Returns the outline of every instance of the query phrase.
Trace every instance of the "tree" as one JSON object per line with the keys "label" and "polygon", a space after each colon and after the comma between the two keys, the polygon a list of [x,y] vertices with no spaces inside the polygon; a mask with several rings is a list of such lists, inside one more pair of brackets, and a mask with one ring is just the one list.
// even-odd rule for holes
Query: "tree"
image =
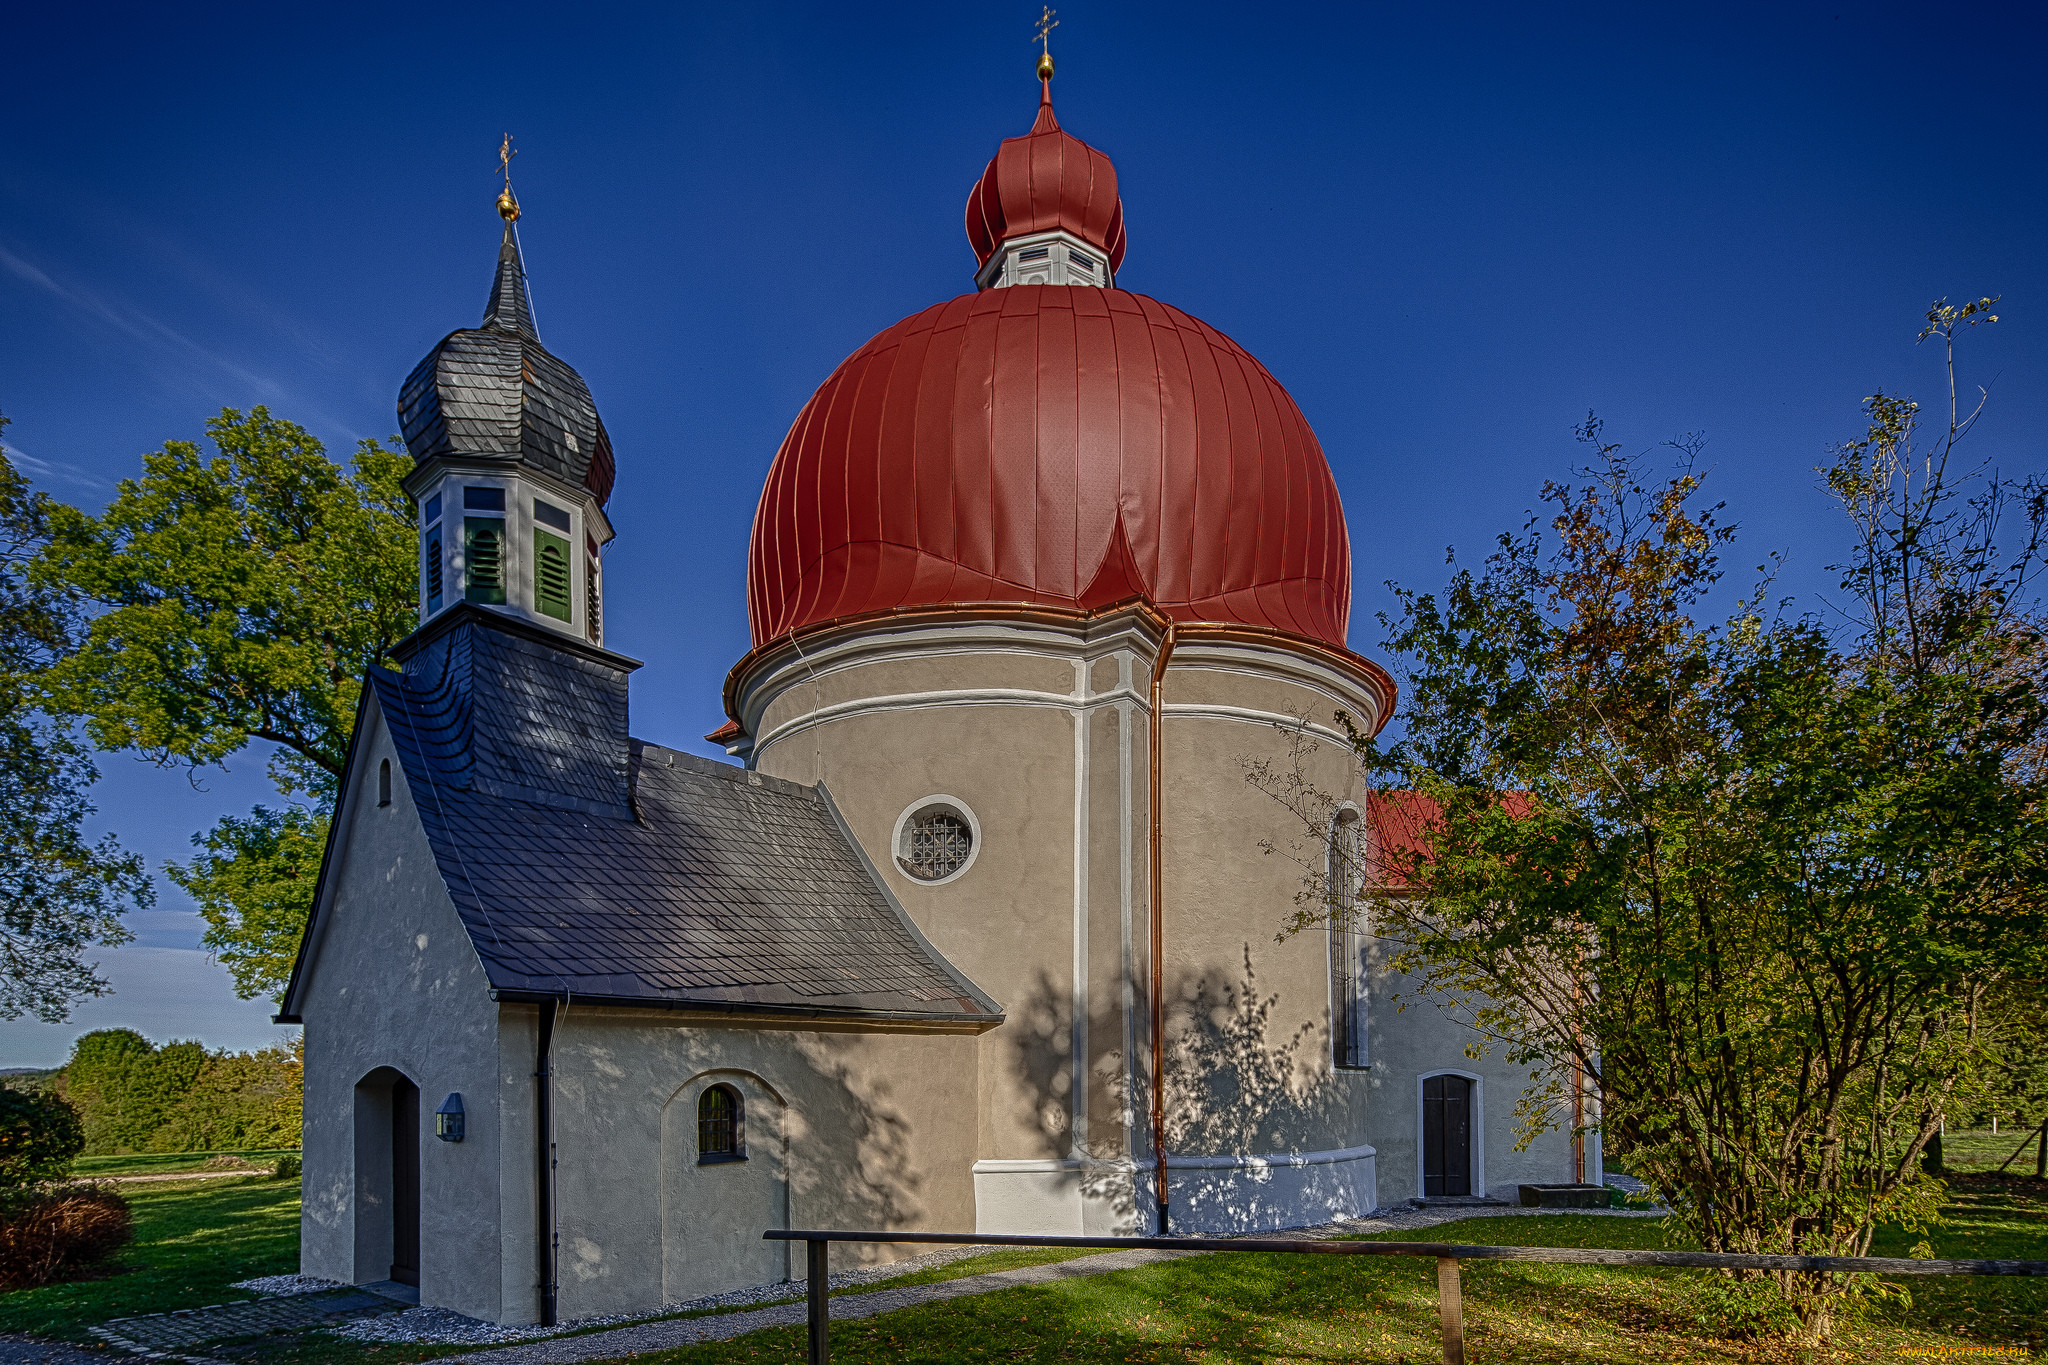
{"label": "tree", "polygon": [[54,1181],[65,1175],[83,1146],[83,1131],[73,1106],[54,1094],[21,1091],[0,1085],[0,1195]]}
{"label": "tree", "polygon": [[48,543],[54,503],[32,490],[0,447],[0,968],[0,1019],[30,1014],[49,1022],[63,1021],[76,999],[107,994],[108,984],[83,954],[94,945],[115,946],[132,937],[121,920],[125,910],[150,904],[154,893],[139,858],[123,853],[112,835],[95,842],[85,838],[84,823],[95,811],[86,793],[99,774],[69,730],[38,709],[30,681],[69,650],[77,630],[76,601],[59,587],[35,580],[28,569]]}
{"label": "tree", "polygon": [[416,554],[412,503],[400,487],[411,459],[366,440],[344,470],[307,431],[258,407],[246,414],[227,408],[207,425],[219,456],[204,459],[196,443],[173,441],[145,457],[142,477],[124,481],[100,517],[58,504],[49,510],[50,541],[37,566],[37,582],[78,595],[92,612],[78,648],[46,669],[40,679],[53,709],[79,718],[101,749],[133,749],[160,765],[199,769],[228,760],[255,740],[270,744],[269,776],[293,807],[230,818],[193,840],[203,854],[170,873],[196,899],[208,924],[206,944],[227,960],[244,997],[281,990],[307,914],[318,861],[296,851],[320,844],[345,757],[363,674],[415,625]]}
{"label": "tree", "polygon": [[[1425,989],[1465,1008],[1484,1036],[1543,1077],[1523,1100],[1530,1130],[1567,1121],[1579,1076],[1598,1087],[1603,1130],[1707,1250],[1864,1254],[1880,1222],[1926,1223],[1942,1191],[1917,1160],[1947,1114],[1983,1083],[2015,1015],[1992,1005],[2014,991],[2039,999],[2048,931],[2042,895],[2048,816],[2038,745],[2048,718],[2044,647],[2030,585],[2044,519],[2042,491],[1958,467],[1954,449],[1974,419],[1953,409],[1945,431],[1922,444],[1908,400],[1870,398],[1870,435],[1841,449],[1823,474],[1857,534],[1841,579],[1853,603],[1834,615],[1790,617],[1768,607],[1769,570],[1726,620],[1703,620],[1735,534],[1702,504],[1695,445],[1680,442],[1677,473],[1659,481],[1585,425],[1598,456],[1582,484],[1545,486],[1551,540],[1532,522],[1439,596],[1398,589],[1389,643],[1406,662],[1406,736],[1382,750],[1358,735],[1359,748],[1409,837],[1368,841],[1369,915]],[[1777,1287],[1809,1339],[1823,1337],[1847,1277],[1779,1275]],[[1330,828],[1331,803],[1293,772],[1256,766],[1250,775],[1318,832]],[[1953,359],[1956,329],[1989,317],[1988,302],[1928,314]],[[1346,900],[1315,882],[1290,928],[1319,926]]]}

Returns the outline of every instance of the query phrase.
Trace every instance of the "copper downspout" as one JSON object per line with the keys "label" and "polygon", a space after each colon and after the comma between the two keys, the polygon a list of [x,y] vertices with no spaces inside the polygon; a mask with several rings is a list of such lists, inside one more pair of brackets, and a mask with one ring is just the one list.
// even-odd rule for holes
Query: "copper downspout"
{"label": "copper downspout", "polygon": [[1169,617],[1152,673],[1150,692],[1149,775],[1150,1009],[1153,1150],[1160,1236],[1169,1233],[1169,1185],[1166,1152],[1163,1022],[1163,844],[1161,811],[1163,796],[1163,679],[1177,640],[1174,623]]}

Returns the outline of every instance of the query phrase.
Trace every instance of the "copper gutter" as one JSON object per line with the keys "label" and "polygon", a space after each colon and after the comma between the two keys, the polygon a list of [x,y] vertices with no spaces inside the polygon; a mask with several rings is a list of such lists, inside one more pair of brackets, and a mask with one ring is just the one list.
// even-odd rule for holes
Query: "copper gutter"
{"label": "copper gutter", "polygon": [[1152,1131],[1159,1235],[1169,1232],[1169,1183],[1166,1150],[1164,1066],[1163,882],[1162,783],[1163,757],[1162,723],[1164,718],[1163,679],[1177,640],[1176,627],[1169,617],[1151,675],[1149,742],[1149,941]]}

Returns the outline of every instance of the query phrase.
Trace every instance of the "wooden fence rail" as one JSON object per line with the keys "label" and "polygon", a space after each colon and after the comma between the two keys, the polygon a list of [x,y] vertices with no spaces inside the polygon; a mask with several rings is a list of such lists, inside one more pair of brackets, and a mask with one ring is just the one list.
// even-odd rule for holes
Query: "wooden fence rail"
{"label": "wooden fence rail", "polygon": [[1444,1365],[1465,1365],[1460,1262],[1467,1260],[1533,1261],[1566,1264],[1923,1275],[2048,1276],[2048,1261],[1911,1259],[1472,1245],[1449,1243],[1181,1237],[1083,1237],[777,1229],[764,1232],[766,1240],[805,1241],[809,1339],[808,1365],[829,1365],[828,1248],[831,1242],[1063,1247],[1114,1250],[1154,1249],[1175,1251],[1384,1256],[1406,1256],[1437,1261],[1439,1305]]}

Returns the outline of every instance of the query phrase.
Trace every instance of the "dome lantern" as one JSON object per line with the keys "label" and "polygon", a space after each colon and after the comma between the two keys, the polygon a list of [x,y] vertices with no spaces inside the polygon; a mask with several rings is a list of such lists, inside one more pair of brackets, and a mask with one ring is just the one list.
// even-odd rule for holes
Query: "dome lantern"
{"label": "dome lantern", "polygon": [[1112,289],[1125,252],[1124,222],[1115,169],[1108,156],[1061,129],[1051,103],[1049,55],[1041,63],[1041,99],[1035,124],[1026,135],[1005,140],[971,192],[966,208],[966,231],[977,258],[976,286],[981,290],[1024,284],[1081,285]]}

